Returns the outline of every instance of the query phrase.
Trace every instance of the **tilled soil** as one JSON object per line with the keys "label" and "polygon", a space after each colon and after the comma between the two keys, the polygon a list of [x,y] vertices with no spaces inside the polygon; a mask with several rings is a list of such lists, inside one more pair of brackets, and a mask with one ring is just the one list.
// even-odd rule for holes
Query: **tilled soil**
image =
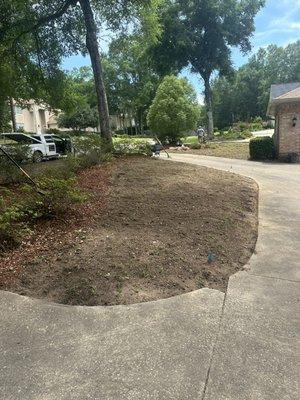
{"label": "tilled soil", "polygon": [[75,207],[65,221],[50,221],[37,227],[34,235],[19,248],[4,256],[0,264],[0,288],[27,295],[65,304],[96,305],[128,304],[165,298],[204,287],[225,290],[229,276],[242,268],[254,251],[257,235],[257,187],[254,181],[234,174],[205,168],[147,158],[131,158],[89,169],[79,176],[78,185],[91,193],[87,204]]}

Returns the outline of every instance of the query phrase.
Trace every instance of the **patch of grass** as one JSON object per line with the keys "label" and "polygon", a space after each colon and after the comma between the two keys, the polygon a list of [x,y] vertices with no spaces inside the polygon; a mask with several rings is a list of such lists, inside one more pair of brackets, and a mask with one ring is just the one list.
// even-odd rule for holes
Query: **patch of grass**
{"label": "patch of grass", "polygon": [[198,138],[197,136],[186,136],[188,137],[183,137],[182,140],[183,145],[187,146],[197,144],[199,143]]}

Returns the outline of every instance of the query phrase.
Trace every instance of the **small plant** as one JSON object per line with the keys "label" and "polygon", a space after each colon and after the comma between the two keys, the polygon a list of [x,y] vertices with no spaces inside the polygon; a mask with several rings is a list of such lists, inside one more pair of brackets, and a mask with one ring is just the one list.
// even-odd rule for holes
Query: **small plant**
{"label": "small plant", "polygon": [[275,158],[275,151],[273,138],[266,136],[262,137],[257,137],[250,140],[249,146],[250,154],[250,158],[253,160],[263,160],[270,159],[270,160]]}
{"label": "small plant", "polygon": [[18,204],[7,206],[3,198],[4,197],[0,197],[0,252],[13,248],[20,240],[23,235],[27,229],[25,224],[19,222],[23,220],[24,214],[21,208]]}
{"label": "small plant", "polygon": [[87,196],[75,187],[75,179],[71,178],[67,179],[60,179],[48,177],[44,177],[37,181],[40,189],[42,189],[45,193],[44,197],[38,194],[35,188],[26,184],[20,188],[21,196],[11,204],[11,200],[6,200],[14,198],[8,189],[6,194],[0,197],[0,252],[13,248],[19,243],[23,236],[31,232],[30,227],[34,220],[39,219],[46,219],[64,215],[70,211],[73,204],[80,203],[86,200]]}
{"label": "small plant", "polygon": [[264,129],[263,120],[261,117],[255,117],[250,125],[251,125],[251,130],[255,131],[262,130]]}
{"label": "small plant", "polygon": [[44,177],[37,180],[37,182],[40,189],[45,192],[44,196],[39,195],[35,188],[26,184],[22,188],[24,195],[23,203],[22,205],[24,214],[34,219],[41,218],[46,218],[64,215],[64,214],[68,212],[73,204],[81,203],[86,199],[86,195],[81,192],[80,190],[75,187],[75,178],[63,179]]}

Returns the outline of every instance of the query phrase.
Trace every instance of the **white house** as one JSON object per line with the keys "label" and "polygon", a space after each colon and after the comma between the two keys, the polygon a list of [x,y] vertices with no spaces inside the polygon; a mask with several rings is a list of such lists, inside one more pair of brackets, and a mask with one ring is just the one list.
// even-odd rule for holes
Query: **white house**
{"label": "white house", "polygon": [[[69,130],[64,128],[59,128],[57,122],[57,118],[59,114],[60,110],[52,110],[44,104],[37,104],[34,100],[30,100],[25,103],[27,104],[22,107],[14,103],[15,116],[16,120],[17,129],[23,128],[25,132],[31,132],[39,134],[41,133],[45,133],[47,129]],[[111,115],[110,118],[111,129],[122,129],[124,126],[129,127],[135,125],[134,120],[130,121],[130,118],[116,115]],[[94,131],[94,128],[87,128],[87,131]]]}

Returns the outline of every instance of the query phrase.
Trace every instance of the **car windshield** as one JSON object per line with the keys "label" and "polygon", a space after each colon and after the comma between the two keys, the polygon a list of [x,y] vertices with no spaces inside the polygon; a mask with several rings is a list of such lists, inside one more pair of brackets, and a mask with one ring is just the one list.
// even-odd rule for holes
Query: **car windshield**
{"label": "car windshield", "polygon": [[32,135],[33,138],[39,141],[41,141],[41,137],[38,135]]}

